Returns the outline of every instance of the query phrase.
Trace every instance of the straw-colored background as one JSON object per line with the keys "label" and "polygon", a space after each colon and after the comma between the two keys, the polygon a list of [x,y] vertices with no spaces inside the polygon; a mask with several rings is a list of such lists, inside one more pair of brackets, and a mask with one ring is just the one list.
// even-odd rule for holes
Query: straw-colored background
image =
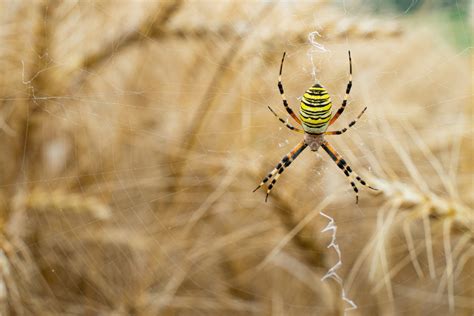
{"label": "straw-colored background", "polygon": [[[329,223],[319,212],[331,215],[337,223],[337,242],[342,253],[342,268],[336,272],[343,278],[346,295],[359,306],[347,315],[471,315],[473,311],[473,109],[471,49],[460,49],[448,41],[437,25],[407,14],[375,15],[365,8],[330,5],[325,2],[177,1],[145,2],[0,1],[0,313],[11,315],[338,315],[348,306],[341,300],[341,287],[331,279],[320,280],[338,260],[334,250],[328,247],[332,233],[320,231]],[[297,99],[313,82],[313,65],[320,82],[330,91],[336,108],[341,103],[348,77],[347,49],[353,53],[354,83],[349,106],[335,126],[342,128],[367,105],[369,110],[355,126],[342,136],[327,137],[354,169],[380,190],[377,195],[362,188],[359,205],[346,178],[324,152],[304,152],[281,177],[266,204],[264,190],[250,193],[263,177],[301,138],[280,124],[267,109],[268,104],[286,118],[276,86],[279,63],[283,50],[288,54],[283,76],[287,96],[296,111]],[[324,53],[308,43],[308,35],[318,29],[322,37],[315,39],[329,51]]]}

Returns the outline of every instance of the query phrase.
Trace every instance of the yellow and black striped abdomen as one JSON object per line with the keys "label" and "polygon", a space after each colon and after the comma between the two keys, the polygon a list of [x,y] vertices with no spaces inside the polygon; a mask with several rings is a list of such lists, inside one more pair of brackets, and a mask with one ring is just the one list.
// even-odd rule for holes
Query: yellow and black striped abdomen
{"label": "yellow and black striped abdomen", "polygon": [[326,89],[319,84],[315,84],[306,91],[301,99],[299,116],[301,120],[304,131],[311,134],[320,134],[326,131],[331,117],[331,111],[332,103],[329,95]]}

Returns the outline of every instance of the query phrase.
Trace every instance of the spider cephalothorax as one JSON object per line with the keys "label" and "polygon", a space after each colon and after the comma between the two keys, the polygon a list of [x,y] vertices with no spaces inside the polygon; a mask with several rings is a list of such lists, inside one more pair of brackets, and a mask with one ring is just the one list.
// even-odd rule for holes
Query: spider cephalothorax
{"label": "spider cephalothorax", "polygon": [[313,151],[317,151],[322,144],[323,144],[325,140],[324,138],[324,134],[314,134],[304,133],[304,141],[307,146]]}
{"label": "spider cephalothorax", "polygon": [[[316,151],[321,147],[326,151],[331,158],[350,180],[351,185],[356,194],[356,204],[358,201],[358,189],[354,181],[354,179],[364,186],[376,190],[368,185],[360,176],[356,174],[346,162],[328,142],[324,139],[324,135],[340,135],[347,131],[348,127],[335,131],[326,131],[328,127],[332,125],[343,112],[347,104],[347,100],[352,86],[352,64],[350,50],[349,53],[349,81],[346,88],[346,93],[341,106],[333,117],[331,112],[332,104],[329,94],[326,89],[317,82],[305,92],[301,100],[299,114],[298,118],[289,106],[285,96],[281,79],[284,60],[286,55],[284,52],[281,62],[279,75],[278,86],[283,102],[284,107],[289,114],[303,129],[295,127],[281,118],[269,107],[270,111],[287,127],[291,130],[304,133],[304,139],[289,153],[285,155],[278,165],[264,178],[254,192],[270,180],[272,180],[267,189],[266,201],[270,193],[278,178],[283,172],[304,149],[309,146],[312,151]],[[367,108],[364,108],[357,118],[349,123],[348,128],[352,127],[363,114]]]}

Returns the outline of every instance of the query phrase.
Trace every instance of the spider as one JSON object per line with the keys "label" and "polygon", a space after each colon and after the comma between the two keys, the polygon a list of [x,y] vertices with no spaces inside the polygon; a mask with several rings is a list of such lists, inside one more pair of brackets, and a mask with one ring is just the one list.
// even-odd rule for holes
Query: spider
{"label": "spider", "polygon": [[343,129],[334,131],[326,131],[328,127],[335,123],[338,118],[344,111],[352,86],[352,63],[350,50],[348,51],[349,59],[349,81],[346,88],[346,92],[341,106],[333,116],[331,112],[332,103],[328,91],[317,82],[305,92],[301,100],[299,114],[299,118],[289,106],[285,96],[282,81],[282,70],[286,52],[284,52],[281,61],[278,82],[278,88],[283,101],[283,105],[288,113],[302,128],[295,127],[277,115],[269,105],[268,107],[275,117],[289,129],[304,134],[304,139],[291,150],[262,181],[253,192],[257,191],[261,187],[271,179],[273,179],[268,186],[265,201],[266,202],[271,191],[280,176],[283,172],[301,153],[308,145],[312,151],[316,151],[321,147],[325,150],[330,157],[344,173],[348,178],[353,189],[356,195],[356,205],[358,202],[358,189],[355,183],[354,178],[361,184],[373,190],[377,190],[366,183],[360,176],[355,173],[347,163],[325,139],[324,135],[340,135],[344,133],[357,122],[359,118],[363,115],[367,108],[366,106],[360,114]]}

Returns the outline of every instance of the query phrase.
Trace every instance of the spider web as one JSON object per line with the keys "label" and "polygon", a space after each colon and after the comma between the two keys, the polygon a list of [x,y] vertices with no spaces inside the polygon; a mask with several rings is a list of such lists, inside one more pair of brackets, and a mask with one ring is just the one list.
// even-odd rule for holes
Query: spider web
{"label": "spider web", "polygon": [[[465,2],[443,7],[409,0],[397,12],[386,8],[381,1],[294,2],[184,2],[180,1],[131,3],[100,2],[24,3],[1,2],[0,67],[0,133],[2,148],[1,169],[2,240],[0,289],[2,314],[70,313],[139,314],[181,313],[186,314],[337,314],[356,304],[361,314],[403,313],[418,310],[441,315],[472,309],[472,251],[469,247],[472,196],[472,121],[472,77],[467,66],[472,44],[448,42],[449,35],[471,33]],[[367,105],[369,111],[344,135],[327,138],[355,170],[381,190],[377,196],[361,188],[359,205],[345,176],[324,153],[303,152],[279,179],[267,204],[262,191],[252,194],[251,190],[302,138],[285,128],[267,111],[268,104],[287,120],[276,85],[281,53],[287,51],[283,75],[286,97],[295,112],[302,92],[317,80],[329,90],[336,110],[341,103],[348,78],[347,50],[352,50],[354,84],[347,109],[335,125],[340,130]],[[342,285],[323,279],[335,275]]]}

